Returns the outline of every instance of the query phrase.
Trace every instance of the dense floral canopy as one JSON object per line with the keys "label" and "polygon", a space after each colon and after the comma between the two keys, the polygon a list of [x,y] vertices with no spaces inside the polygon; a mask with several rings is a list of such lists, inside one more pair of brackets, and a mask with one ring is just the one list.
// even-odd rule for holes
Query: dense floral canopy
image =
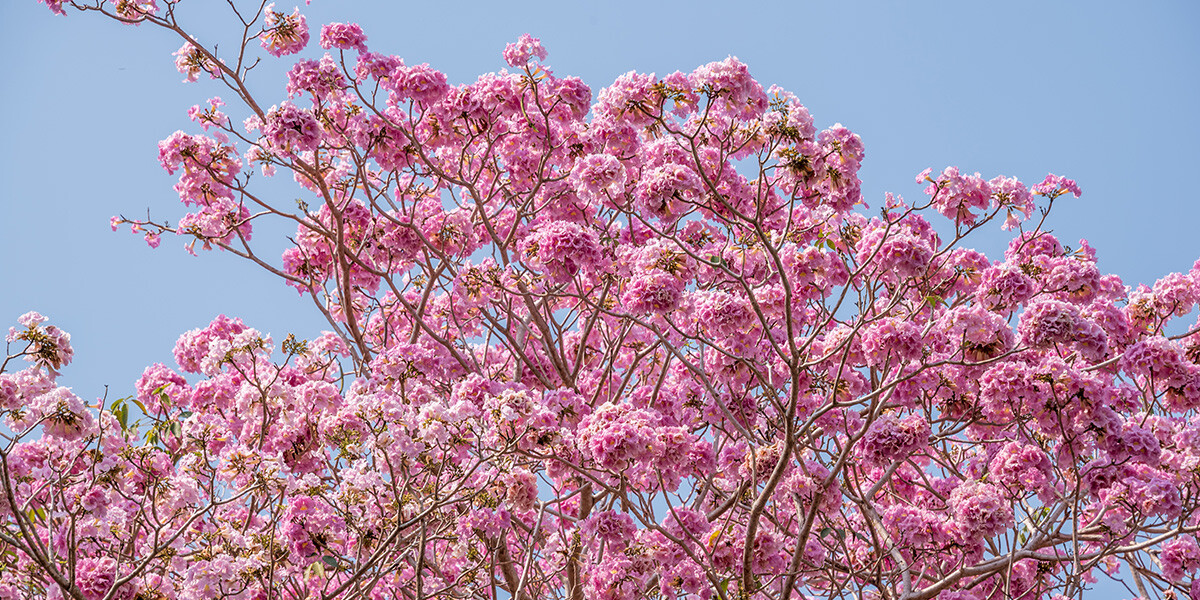
{"label": "dense floral canopy", "polygon": [[[371,51],[360,25],[333,23],[320,28],[321,59],[296,61],[281,99],[269,108],[244,85],[252,53],[292,56],[311,43],[306,17],[263,6],[240,12],[247,36],[236,53],[219,55],[175,19],[175,2],[42,0],[57,13],[73,7],[180,34],[175,63],[186,81],[220,79],[246,119],[233,122],[219,97],[191,108],[194,127],[161,141],[158,154],[187,212],[175,223],[113,217],[157,246],[166,234],[184,236],[190,251],[220,249],[241,256],[313,299],[332,330],[315,340],[277,339],[224,315],[178,339],[174,366],[151,365],[130,397],[91,407],[55,379],[73,359],[69,335],[30,312],[10,332],[1,380],[0,598],[649,598],[1079,598],[1098,578],[1117,577],[1143,597],[1197,596],[1200,454],[1200,346],[1191,329],[1172,336],[1167,323],[1190,314],[1200,298],[1200,267],[1133,290],[1096,268],[1096,252],[1084,240],[1071,249],[1045,228],[1052,204],[1081,196],[1075,181],[1054,174],[1031,186],[1010,177],[927,170],[916,177],[925,194],[913,203],[891,193],[873,210],[860,193],[861,139],[840,124],[821,131],[795,95],[759,84],[735,57],[663,77],[630,72],[600,91],[549,70],[540,40],[525,35],[503,51],[509,69],[457,86],[432,67]],[[296,227],[279,258],[255,251],[253,226],[271,219]],[[965,244],[983,226],[1014,232],[1004,255],[988,257]],[[298,204],[259,192],[256,176],[291,176],[302,190]]]}

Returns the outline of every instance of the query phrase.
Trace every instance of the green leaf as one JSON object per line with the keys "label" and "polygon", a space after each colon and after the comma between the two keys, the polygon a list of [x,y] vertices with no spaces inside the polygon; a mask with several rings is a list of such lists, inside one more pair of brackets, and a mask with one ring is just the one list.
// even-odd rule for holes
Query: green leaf
{"label": "green leaf", "polygon": [[128,422],[129,408],[127,404],[122,403],[118,406],[115,406],[113,411],[123,431],[128,429]]}
{"label": "green leaf", "polygon": [[35,522],[44,523],[46,518],[46,511],[41,508],[32,508],[25,512],[30,522]]}
{"label": "green leaf", "polygon": [[831,536],[835,537],[840,541],[844,541],[846,537],[846,533],[845,529],[839,528],[825,527],[820,532],[821,537]]}

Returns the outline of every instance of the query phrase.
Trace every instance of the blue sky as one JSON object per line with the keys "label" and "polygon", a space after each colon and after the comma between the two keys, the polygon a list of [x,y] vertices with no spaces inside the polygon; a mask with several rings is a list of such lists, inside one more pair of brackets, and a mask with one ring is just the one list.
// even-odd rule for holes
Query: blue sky
{"label": "blue sky", "polygon": [[[809,108],[821,128],[840,121],[863,137],[867,152],[862,174],[867,201],[878,207],[885,190],[918,197],[913,175],[927,167],[959,166],[963,171],[1012,175],[1034,184],[1049,171],[1077,179],[1084,198],[1060,203],[1050,224],[1067,244],[1086,236],[1099,251],[1101,269],[1117,273],[1130,285],[1189,268],[1200,253],[1193,177],[1200,162],[1200,35],[1200,5],[1187,2],[1126,3],[962,2],[757,2],[733,10],[721,2],[467,2],[413,3],[318,0],[304,9],[313,28],[331,20],[363,22],[372,49],[398,54],[410,63],[429,62],[456,82],[472,81],[479,73],[501,69],[503,45],[525,31],[542,38],[556,73],[578,75],[598,90],[629,69],[664,74],[736,55],[760,81],[793,90]],[[63,380],[86,399],[102,395],[105,385],[124,396],[147,364],[169,361],[175,337],[225,312],[281,339],[289,332],[308,338],[321,331],[320,317],[294,291],[224,254],[186,255],[178,238],[153,251],[134,235],[110,232],[107,219],[115,214],[176,219],[182,214],[169,177],[156,165],[156,142],[177,129],[190,129],[185,109],[219,92],[213,83],[181,84],[170,55],[181,42],[151,27],[129,28],[79,14],[57,18],[32,0],[0,3],[2,141],[0,147],[0,279],[0,320],[7,324],[27,310],[39,310],[73,334],[78,356]],[[286,61],[271,58],[256,74],[252,87],[268,105],[281,100]],[[209,14],[200,14],[195,30],[202,39],[222,40],[231,30]],[[1005,239],[998,227],[973,245],[991,254],[1003,247]],[[183,17],[224,3],[184,3]],[[274,189],[288,203],[298,192],[281,184]]]}
{"label": "blue sky", "polygon": [[[327,21],[360,21],[373,50],[398,54],[410,63],[428,62],[458,84],[503,67],[502,47],[525,31],[543,39],[556,73],[579,75],[597,91],[628,70],[665,74],[736,55],[764,85],[777,84],[797,94],[822,128],[840,122],[862,136],[866,147],[862,189],[875,208],[886,190],[914,198],[922,193],[912,178],[924,168],[954,165],[989,178],[1003,173],[1036,184],[1048,171],[1075,178],[1085,195],[1058,204],[1049,224],[1068,245],[1085,236],[1098,250],[1101,268],[1134,285],[1189,268],[1200,254],[1199,209],[1192,179],[1200,168],[1200,4],[1185,1],[1129,2],[742,2],[735,11],[725,1],[417,2],[318,0],[304,10],[315,33]],[[0,332],[27,310],[38,310],[73,334],[77,355],[62,380],[84,398],[127,395],[145,365],[171,361],[171,348],[180,332],[205,325],[217,314],[235,315],[281,341],[290,331],[309,339],[323,329],[319,314],[291,289],[229,256],[212,252],[193,259],[173,237],[152,251],[137,236],[109,231],[108,217],[153,215],[175,221],[182,214],[169,177],[156,165],[156,142],[178,129],[192,130],[185,110],[219,92],[213,83],[181,84],[170,55],[181,42],[150,27],[130,28],[78,14],[58,18],[32,0],[4,0],[0,7],[0,114],[4,128],[0,143]],[[283,99],[285,60],[268,59],[251,84],[267,106]],[[230,42],[228,28],[205,13],[194,30],[203,39]],[[994,257],[1007,241],[997,227],[972,245]],[[182,14],[221,5],[214,0],[194,0]],[[273,186],[284,203],[299,195],[294,187]],[[279,246],[283,231],[263,243]]]}

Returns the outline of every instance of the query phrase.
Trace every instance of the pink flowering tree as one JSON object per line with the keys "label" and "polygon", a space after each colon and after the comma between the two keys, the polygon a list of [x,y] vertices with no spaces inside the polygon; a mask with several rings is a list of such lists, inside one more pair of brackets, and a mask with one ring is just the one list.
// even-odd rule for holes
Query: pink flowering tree
{"label": "pink flowering tree", "polygon": [[[189,32],[168,0],[43,0],[55,13],[76,9],[179,34],[175,63],[186,81],[212,77],[228,89],[229,108],[217,97],[190,110],[195,126],[160,142],[160,162],[175,175],[184,213],[173,221],[114,218],[157,246],[166,235],[181,237],[189,250],[221,250],[244,258],[316,302],[331,330],[314,340],[277,339],[224,315],[178,339],[174,366],[151,365],[128,397],[91,405],[55,381],[72,358],[69,335],[30,312],[9,332],[0,385],[0,598],[144,599],[243,598],[715,599],[846,598],[977,600],[1081,597],[1099,579],[1116,578],[1144,598],[1197,597],[1200,562],[1200,346],[1185,318],[1200,299],[1200,267],[1133,290],[1098,270],[1091,246],[1066,247],[1044,226],[1052,204],[1081,195],[1075,182],[1052,174],[1036,185],[949,169],[920,173],[914,203],[888,194],[879,210],[867,213],[857,173],[865,152],[859,138],[840,125],[819,132],[795,95],[760,85],[735,58],[660,77],[630,72],[595,95],[585,82],[551,72],[539,40],[524,35],[503,51],[509,69],[457,86],[435,69],[371,50],[359,25],[332,23],[311,32],[325,54],[294,62],[284,95],[270,101],[252,95],[246,80],[254,61],[294,55],[312,44],[305,16],[266,5],[235,10],[243,44],[221,53]],[[272,219],[296,229],[281,257],[259,252],[253,228]],[[964,245],[984,227],[1013,231],[1007,251],[991,258]],[[260,191],[251,174],[293,178],[302,201],[286,204]]]}

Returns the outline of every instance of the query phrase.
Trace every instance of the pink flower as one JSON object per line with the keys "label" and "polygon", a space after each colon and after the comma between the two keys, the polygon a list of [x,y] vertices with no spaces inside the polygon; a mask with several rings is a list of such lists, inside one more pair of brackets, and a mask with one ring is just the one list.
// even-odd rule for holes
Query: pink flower
{"label": "pink flower", "polygon": [[526,253],[535,267],[541,268],[547,277],[554,283],[563,283],[568,281],[581,271],[595,271],[607,262],[595,231],[567,221],[552,221],[540,227],[525,240]]}
{"label": "pink flower", "polygon": [[989,184],[980,177],[978,173],[971,175],[961,175],[956,167],[947,167],[940,176],[927,187],[925,193],[933,198],[934,207],[948,218],[961,225],[973,225],[983,211],[989,207],[993,193]]}
{"label": "pink flower", "polygon": [[367,37],[357,23],[329,23],[322,27],[319,43],[322,48],[327,49],[337,48],[342,49],[355,49],[362,53],[368,52],[365,44]]}
{"label": "pink flower", "polygon": [[594,154],[577,161],[571,171],[570,180],[581,197],[590,200],[602,200],[612,196],[617,196],[623,193],[625,189],[625,169],[622,163],[615,157],[609,154]]}
{"label": "pink flower", "polygon": [[535,57],[540,61],[544,61],[549,53],[541,46],[540,39],[531,37],[529,34],[522,34],[519,38],[517,42],[507,44],[503,54],[507,64],[513,67],[523,67]]}
{"label": "pink flower", "polygon": [[296,153],[315,150],[320,143],[322,135],[321,127],[312,111],[300,108],[288,102],[284,102],[281,106],[273,107],[268,113],[263,128],[263,133],[273,148],[286,152]]}
{"label": "pink flower", "polygon": [[30,405],[31,409],[42,415],[42,427],[45,435],[66,440],[74,440],[93,432],[96,425],[95,417],[81,399],[66,388],[58,387],[47,393],[33,399]]}
{"label": "pink flower", "polygon": [[294,556],[294,560],[314,561],[319,553],[334,553],[341,544],[345,530],[345,523],[331,508],[324,499],[298,494],[289,498],[289,504],[283,516],[280,531],[284,537],[284,543]]}
{"label": "pink flower", "polygon": [[1165,276],[1156,281],[1152,289],[1152,302],[1158,316],[1165,318],[1172,316],[1181,317],[1190,313],[1193,307],[1200,298],[1200,278],[1179,273],[1174,273]]}
{"label": "pink flower", "polygon": [[21,390],[19,385],[13,376],[8,374],[0,374],[0,411],[5,411],[14,409],[19,407],[21,402]]}
{"label": "pink flower", "polygon": [[645,75],[631,71],[619,77],[611,86],[600,91],[595,109],[596,116],[611,119],[614,123],[623,122],[633,127],[643,127],[652,122],[657,110],[659,97],[654,87],[656,81],[653,74]]}
{"label": "pink flower", "polygon": [[557,92],[559,97],[570,109],[573,116],[577,119],[582,119],[589,111],[591,107],[592,92],[590,87],[578,77],[568,77],[556,80]]}
{"label": "pink flower", "polygon": [[746,334],[756,322],[756,318],[747,299],[722,291],[704,290],[691,293],[693,308],[693,318],[702,331],[717,339],[728,338],[741,334]]}
{"label": "pink flower", "polygon": [[709,63],[696,69],[690,76],[694,86],[706,90],[714,99],[727,108],[734,117],[749,120],[757,118],[765,112],[768,106],[767,96],[762,87],[750,74],[747,66],[732,56],[723,61]]}
{"label": "pink flower", "polygon": [[584,419],[581,423],[578,441],[584,454],[601,467],[618,473],[653,459],[661,451],[655,432],[657,420],[651,412],[632,408],[624,404],[606,404]]}
{"label": "pink flower", "polygon": [[209,137],[201,135],[194,136],[178,131],[159,143],[159,162],[168,173],[174,173],[182,167],[183,172],[175,188],[184,204],[207,205],[218,199],[233,199],[233,192],[228,186],[241,170],[241,161],[234,148]]}
{"label": "pink flower", "polygon": [[820,193],[822,202],[837,212],[844,213],[862,203],[861,183],[858,174],[865,152],[861,138],[839,123],[835,123],[832,127],[818,134],[819,153],[823,158],[822,172],[816,182],[816,191]]}
{"label": "pink flower", "polygon": [[1164,516],[1168,519],[1177,519],[1182,512],[1183,504],[1180,484],[1174,477],[1154,467],[1140,463],[1132,463],[1124,466],[1123,476],[1119,481],[1118,486],[1126,489],[1113,489],[1112,502],[1132,502],[1144,517]]}
{"label": "pink flower", "polygon": [[46,5],[51,12],[58,15],[65,16],[65,10],[61,7],[68,0],[37,0],[41,3]]}
{"label": "pink flower", "polygon": [[997,206],[1007,211],[1007,217],[1002,229],[1007,231],[1014,228],[1022,222],[1032,216],[1035,207],[1032,196],[1024,184],[1015,178],[1010,178],[999,176],[988,182],[994,200]]}
{"label": "pink flower", "polygon": [[636,527],[632,519],[628,514],[611,511],[597,511],[588,516],[580,525],[580,532],[588,539],[597,538],[611,546],[622,548],[626,547],[633,539],[636,532]]}
{"label": "pink flower", "polygon": [[198,211],[184,215],[179,222],[178,228],[186,234],[195,235],[198,239],[203,240],[205,250],[211,249],[213,242],[228,243],[237,235],[249,241],[252,232],[249,209],[226,198],[216,198],[203,206]]}
{"label": "pink flower", "polygon": [[886,277],[900,280],[920,276],[927,271],[934,255],[929,239],[908,227],[888,229],[876,221],[866,230],[857,244],[857,257],[860,263],[873,263],[874,268],[884,273]]}
{"label": "pink flower", "polygon": [[947,311],[942,318],[945,334],[951,343],[963,352],[964,358],[970,361],[981,361],[996,357],[1013,347],[1013,332],[1004,318],[977,306],[963,306]]}
{"label": "pink flower", "polygon": [[1048,174],[1042,183],[1036,185],[1032,188],[1032,192],[1036,194],[1048,196],[1054,198],[1067,193],[1072,193],[1077,198],[1081,196],[1081,191],[1075,181],[1064,177],[1052,174]]}
{"label": "pink flower", "polygon": [[686,209],[686,204],[695,201],[699,196],[701,189],[701,181],[692,169],[679,164],[668,164],[653,169],[644,175],[634,191],[635,205],[643,215],[666,222],[675,221]]}
{"label": "pink flower", "polygon": [[979,282],[977,299],[988,309],[1005,314],[1011,313],[1021,304],[1032,298],[1037,291],[1037,287],[1033,279],[1028,276],[1019,269],[1009,264],[1002,264],[988,269],[983,272]]}
{"label": "pink flower", "polygon": [[223,315],[218,315],[205,329],[195,329],[180,336],[174,348],[174,355],[177,363],[184,372],[191,373],[199,373],[201,368],[201,362],[209,353],[209,347],[212,342],[219,340],[230,341],[234,336],[248,329],[239,318],[231,319]]}
{"label": "pink flower", "polygon": [[156,13],[158,8],[155,0],[116,0],[114,8],[114,12],[120,17],[129,21],[138,22]]}
{"label": "pink flower", "polygon": [[265,6],[264,30],[260,35],[261,45],[270,54],[277,57],[293,54],[302,51],[309,41],[309,32],[305,17],[299,13],[297,7],[291,16],[273,10],[274,3]]}
{"label": "pink flower", "polygon": [[[816,131],[813,119],[809,111],[799,100],[795,95],[773,84],[767,91],[767,96],[785,102],[783,112],[786,119],[783,124],[801,140],[811,140],[815,137]],[[772,108],[776,106],[773,101]]]}
{"label": "pink flower", "polygon": [[219,97],[215,97],[208,100],[208,107],[203,107],[199,105],[194,105],[189,109],[188,114],[189,118],[194,121],[200,123],[201,127],[206,131],[213,127],[222,128],[229,128],[229,120],[227,116],[218,109],[225,104]]}
{"label": "pink flower", "polygon": [[80,560],[77,570],[75,583],[86,600],[98,600],[104,597],[112,587],[117,578],[117,561],[110,557],[95,558],[88,557]]}
{"label": "pink flower", "polygon": [[881,520],[884,527],[900,546],[912,548],[927,548],[936,545],[944,544],[947,540],[947,528],[943,518],[927,509],[901,504],[889,505],[881,511]]}
{"label": "pink flower", "polygon": [[896,461],[901,461],[928,447],[930,432],[930,424],[925,418],[917,414],[909,415],[902,420],[889,413],[881,416],[870,426],[860,442],[858,452],[869,465],[887,466]]}
{"label": "pink flower", "polygon": [[432,106],[442,101],[447,95],[450,89],[445,74],[432,68],[427,64],[419,64],[411,67],[399,66],[391,74],[392,80],[385,83],[396,95],[398,100],[410,99],[426,106]]}
{"label": "pink flower", "polygon": [[630,279],[621,298],[626,310],[631,314],[662,313],[667,313],[680,306],[683,297],[684,287],[684,282],[675,276],[660,272],[654,272]]}
{"label": "pink flower", "polygon": [[52,325],[40,327],[48,319],[37,312],[31,311],[18,318],[18,322],[26,328],[23,332],[11,327],[5,341],[11,343],[21,340],[28,342],[28,347],[24,349],[25,359],[47,369],[51,377],[57,376],[57,369],[70,364],[74,355],[70,334]]}
{"label": "pink flower", "polygon": [[924,348],[921,328],[907,319],[887,318],[871,324],[865,331],[862,337],[862,347],[869,365],[880,366],[891,360],[893,365],[919,359],[922,355]]}
{"label": "pink flower", "polygon": [[825,251],[815,246],[802,246],[788,244],[781,253],[781,257],[785,271],[791,282],[793,289],[799,294],[805,295],[808,290],[817,290],[823,293],[829,293],[836,287],[847,283],[849,273],[844,263],[836,252]]}
{"label": "pink flower", "polygon": [[185,75],[184,82],[195,82],[201,72],[207,72],[214,79],[218,78],[221,73],[220,67],[200,50],[189,42],[185,42],[174,54],[176,67],[179,72]]}
{"label": "pink flower", "polygon": [[1009,243],[1005,253],[1005,259],[1010,263],[1016,265],[1032,264],[1033,260],[1038,256],[1053,257],[1061,257],[1064,253],[1064,249],[1056,237],[1049,233],[1036,231],[1024,231],[1015,236]]}
{"label": "pink flower", "polygon": [[534,509],[538,502],[537,476],[533,473],[526,469],[516,469],[504,478],[507,489],[506,499],[509,506],[518,511],[528,511]]}
{"label": "pink flower", "polygon": [[1016,490],[1042,491],[1050,484],[1053,472],[1049,456],[1040,448],[1033,445],[1016,442],[1008,442],[996,454],[989,464],[988,470],[990,478],[1011,489]]}
{"label": "pink flower", "polygon": [[968,542],[976,541],[980,538],[989,538],[1004,531],[1013,524],[1013,508],[997,486],[977,481],[966,481],[955,488],[950,497],[952,513]]}
{"label": "pink flower", "polygon": [[1186,576],[1194,574],[1200,567],[1200,546],[1192,535],[1184,535],[1168,542],[1161,547],[1161,559],[1163,575],[1170,581],[1181,582]]}
{"label": "pink flower", "polygon": [[1044,348],[1057,344],[1074,341],[1076,334],[1082,329],[1083,321],[1079,309],[1068,303],[1052,300],[1041,300],[1028,306],[1021,316],[1018,327],[1022,342],[1032,347]]}
{"label": "pink flower", "polygon": [[35,311],[31,311],[21,315],[17,320],[18,323],[28,328],[36,327],[42,323],[48,321],[48,318]]}
{"label": "pink flower", "polygon": [[106,511],[109,501],[108,496],[104,488],[100,487],[92,487],[82,494],[79,499],[80,506],[86,510],[99,515],[103,515]]}
{"label": "pink flower", "polygon": [[979,400],[985,416],[997,422],[1008,422],[1021,412],[1022,407],[1041,405],[1050,392],[1046,387],[1035,380],[1035,372],[1027,365],[1008,362],[1002,362],[992,366],[984,373],[979,382],[980,387]]}
{"label": "pink flower", "polygon": [[161,363],[157,363],[145,369],[136,386],[138,400],[144,404],[153,416],[157,416],[168,413],[173,404],[187,406],[190,402],[192,390],[184,378]]}
{"label": "pink flower", "polygon": [[1139,426],[1134,422],[1126,422],[1120,430],[1104,437],[1104,447],[1113,463],[1137,462],[1153,467],[1159,467],[1162,448],[1159,441],[1153,432]]}
{"label": "pink flower", "polygon": [[306,92],[312,94],[314,100],[325,100],[336,92],[344,90],[348,85],[341,70],[327,53],[320,61],[301,60],[296,63],[288,74],[287,90],[290,98]]}

